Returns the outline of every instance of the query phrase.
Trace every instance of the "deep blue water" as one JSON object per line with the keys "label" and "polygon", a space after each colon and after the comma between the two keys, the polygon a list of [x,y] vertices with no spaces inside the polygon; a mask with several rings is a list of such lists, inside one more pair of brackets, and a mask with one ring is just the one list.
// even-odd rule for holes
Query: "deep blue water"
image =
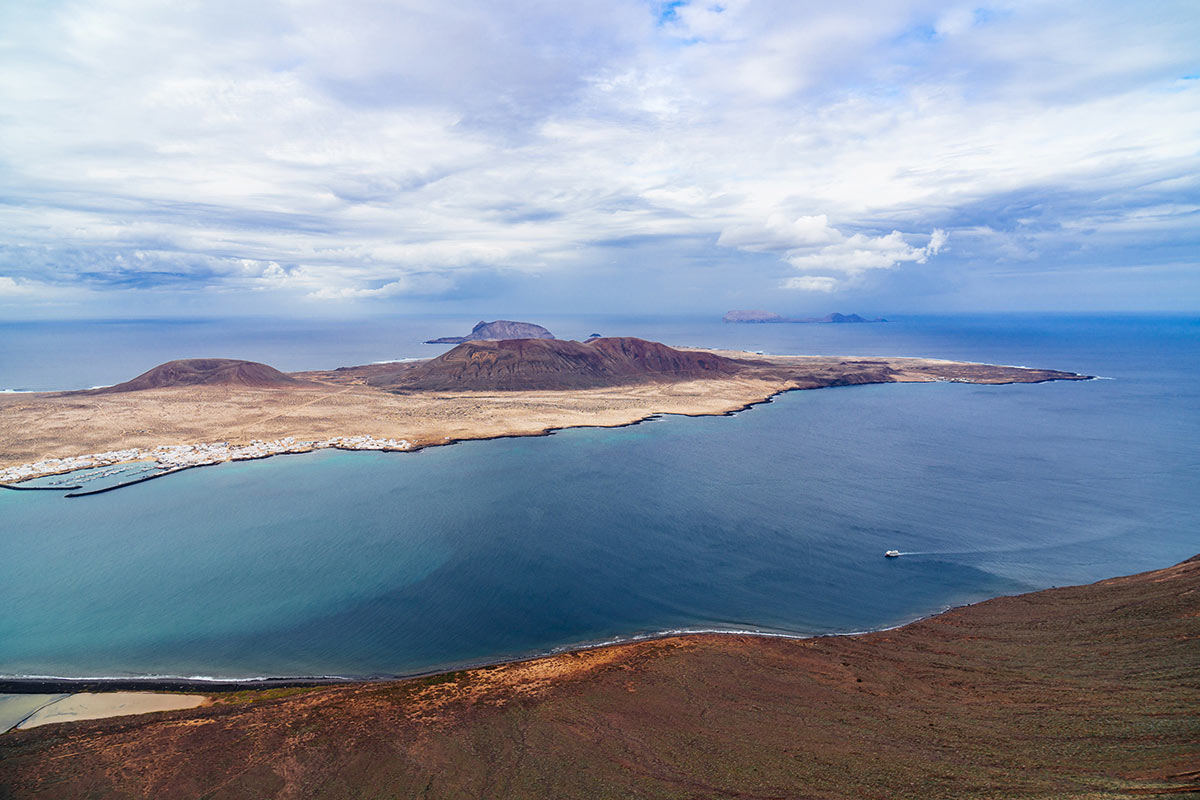
{"label": "deep blue water", "polygon": [[[791,393],[732,417],[664,418],[630,428],[569,430],[541,438],[467,443],[410,454],[324,452],[199,469],[95,497],[66,501],[55,493],[0,493],[0,674],[109,675],[391,674],[541,651],[582,642],[677,628],[741,628],[816,633],[877,628],[983,598],[1166,566],[1200,551],[1200,323],[1196,317],[964,316],[905,318],[882,325],[727,325],[703,320],[612,318],[538,319],[561,336],[640,335],[675,343],[794,353],[917,355],[1050,367],[1104,376],[1112,380],[990,387],[949,384],[867,386]],[[112,383],[173,356],[216,355],[257,358],[289,370],[439,353],[419,339],[465,331],[474,318],[306,324],[271,322],[1,324],[0,387],[49,388]],[[881,552],[893,547],[916,555],[884,560]]]}

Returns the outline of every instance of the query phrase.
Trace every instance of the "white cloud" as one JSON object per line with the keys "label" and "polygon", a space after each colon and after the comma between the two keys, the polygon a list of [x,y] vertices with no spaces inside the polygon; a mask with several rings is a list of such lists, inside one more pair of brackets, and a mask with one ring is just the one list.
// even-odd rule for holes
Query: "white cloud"
{"label": "white cloud", "polygon": [[454,282],[445,276],[424,274],[407,276],[373,288],[365,288],[349,286],[323,286],[308,293],[307,298],[319,300],[349,300],[367,298],[391,298],[404,295],[426,296],[448,291],[454,287]]}
{"label": "white cloud", "polygon": [[800,248],[823,246],[841,242],[845,237],[830,225],[826,215],[802,216],[790,221],[784,214],[777,213],[771,215],[762,225],[744,224],[735,225],[722,232],[718,239],[717,244],[753,251],[795,251]]}
{"label": "white cloud", "polygon": [[0,296],[13,296],[31,294],[33,290],[29,286],[19,283],[11,277],[4,276],[0,276]]}
{"label": "white cloud", "polygon": [[[856,234],[812,252],[790,251],[786,260],[793,266],[803,271],[827,270],[841,272],[851,276],[858,276],[869,270],[890,269],[904,262],[925,263],[931,252],[930,246],[918,248],[907,243],[898,230],[884,236],[872,237],[861,234]],[[934,242],[935,236],[931,236],[931,246]]]}
{"label": "white cloud", "polygon": [[[899,231],[874,237],[863,234],[845,235],[832,226],[825,215],[801,217],[789,222],[782,214],[772,214],[763,225],[737,225],[723,231],[717,244],[752,251],[778,252],[781,259],[802,272],[840,273],[847,278],[858,278],[869,270],[890,269],[904,262],[924,263],[943,248],[948,238],[945,230],[935,229],[924,247],[911,246]],[[783,288],[824,291],[831,291],[838,282],[831,277],[792,279],[783,281]]]}
{"label": "white cloud", "polygon": [[501,3],[269,2],[249,5],[218,0],[189,8],[132,0],[47,3],[15,0],[0,7],[0,108],[4,108],[0,264],[13,286],[32,281],[118,291],[159,282],[351,300],[451,293],[462,275],[486,268],[528,276],[590,269],[616,260],[647,270],[636,242],[668,239],[716,261],[738,250],[755,256],[729,272],[732,286],[751,268],[776,283],[780,261],[801,273],[784,284],[807,292],[870,285],[867,274],[930,261],[954,235],[953,259],[1002,241],[1006,252],[1035,261],[1103,237],[1108,253],[1127,248],[1144,259],[1168,230],[1175,239],[1192,235],[1200,185],[1200,81],[1192,79],[1200,22],[1188,2],[1160,4],[1153,15],[1123,3],[978,3],[890,0],[842,7],[770,0],[685,3],[661,24],[642,0],[511,6]]}
{"label": "white cloud", "polygon": [[827,293],[835,291],[839,286],[839,281],[835,278],[827,276],[798,276],[783,280],[782,288],[792,290]]}
{"label": "white cloud", "polygon": [[937,255],[947,243],[949,236],[943,229],[934,229],[925,248],[926,254],[930,256]]}

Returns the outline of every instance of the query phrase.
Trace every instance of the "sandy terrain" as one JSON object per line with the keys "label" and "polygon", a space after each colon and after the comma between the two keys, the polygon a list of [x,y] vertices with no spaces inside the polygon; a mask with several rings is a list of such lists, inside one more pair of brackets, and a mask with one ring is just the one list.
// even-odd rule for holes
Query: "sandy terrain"
{"label": "sandy terrain", "polygon": [[73,722],[156,712],[197,708],[208,701],[207,696],[140,692],[114,692],[110,693],[83,693],[68,695],[42,706],[19,724],[16,728],[23,730],[56,723]]}
{"label": "sandy terrain", "polygon": [[458,392],[421,391],[395,394],[364,383],[380,366],[294,374],[306,382],[292,387],[179,386],[113,394],[59,393],[0,395],[0,468],[59,458],[130,448],[223,441],[235,443],[291,437],[305,441],[359,435],[407,440],[414,448],[454,440],[537,434],[560,427],[626,425],[656,414],[710,415],[731,412],[788,390],[854,383],[951,381],[982,383],[1007,383],[1079,378],[1069,373],[918,359],[877,359],[818,357],[757,357],[738,352],[736,356],[754,361],[741,375],[680,382],[640,383],[606,388],[562,391]]}
{"label": "sandy terrain", "polygon": [[0,733],[6,732],[16,726],[39,709],[45,706],[69,696],[66,692],[57,694],[0,694]]}

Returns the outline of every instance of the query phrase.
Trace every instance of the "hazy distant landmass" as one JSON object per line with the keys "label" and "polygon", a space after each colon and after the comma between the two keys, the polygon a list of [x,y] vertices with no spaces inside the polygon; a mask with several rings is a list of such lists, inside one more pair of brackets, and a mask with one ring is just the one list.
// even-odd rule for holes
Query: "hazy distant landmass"
{"label": "hazy distant landmass", "polygon": [[555,339],[554,335],[544,327],[532,323],[504,320],[498,320],[491,322],[481,321],[475,325],[470,334],[463,336],[444,337],[428,340],[424,343],[431,344],[455,344],[471,341],[527,339]]}
{"label": "hazy distant landmass", "polygon": [[831,313],[823,317],[801,318],[788,318],[777,313],[763,310],[732,310],[724,315],[723,321],[727,323],[832,323],[836,324],[845,323],[880,323],[888,321],[883,318],[868,319],[856,314]]}
{"label": "hazy distant landmass", "polygon": [[126,382],[94,390],[97,394],[129,392],[168,387],[227,386],[266,388],[299,386],[306,383],[265,364],[244,360],[216,358],[174,360],[157,366]]}
{"label": "hazy distant landmass", "polygon": [[420,390],[533,390],[595,388],[650,380],[671,381],[733,376],[746,366],[737,360],[703,351],[679,350],[660,343],[631,337],[594,338],[581,342],[548,338],[466,342],[440,356],[414,367],[403,367],[390,374],[374,376],[366,381],[371,385],[389,389]]}

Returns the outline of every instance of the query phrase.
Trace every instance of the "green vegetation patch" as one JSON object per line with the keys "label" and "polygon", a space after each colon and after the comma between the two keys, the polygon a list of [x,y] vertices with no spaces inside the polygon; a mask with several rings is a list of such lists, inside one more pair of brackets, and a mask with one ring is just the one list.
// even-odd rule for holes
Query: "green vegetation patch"
{"label": "green vegetation patch", "polygon": [[282,687],[267,689],[251,689],[213,695],[214,704],[235,704],[252,703],[289,697],[329,687],[321,685],[313,686]]}

